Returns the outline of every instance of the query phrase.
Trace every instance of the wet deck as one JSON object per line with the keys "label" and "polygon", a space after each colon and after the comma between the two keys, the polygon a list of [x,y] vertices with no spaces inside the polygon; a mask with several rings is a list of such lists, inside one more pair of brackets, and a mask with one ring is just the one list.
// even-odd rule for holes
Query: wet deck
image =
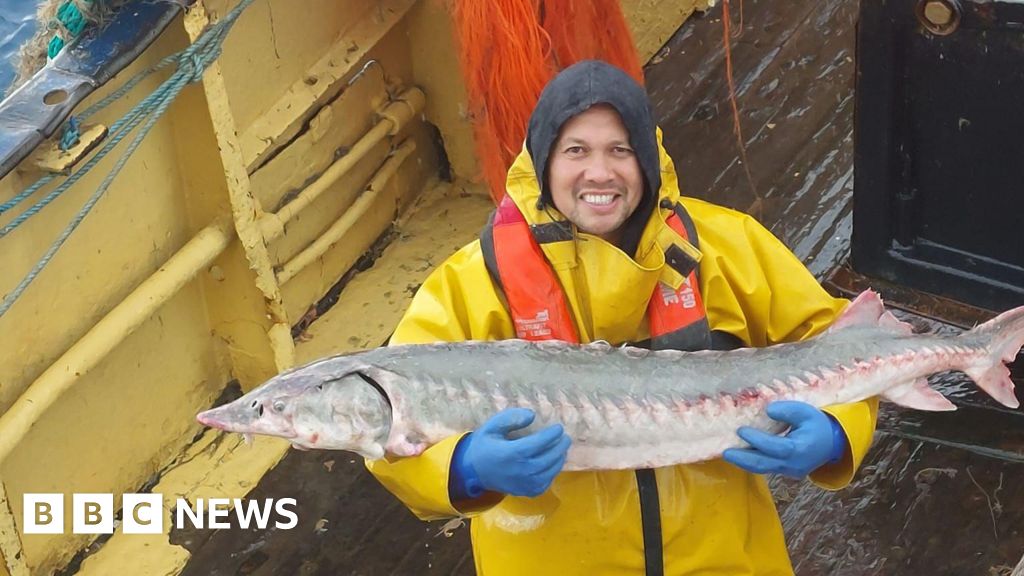
{"label": "wet deck", "polygon": [[[733,48],[733,64],[754,191],[738,161],[725,80],[720,7],[685,24],[648,69],[648,84],[669,149],[677,164],[684,193],[747,211],[752,210],[823,279],[848,253],[851,226],[854,23],[857,3],[839,0],[745,1],[745,29]],[[937,383],[963,408],[954,414],[918,413],[885,406],[873,449],[851,488],[833,494],[804,484],[774,479],[773,486],[798,575],[952,574],[1008,575],[1024,551],[1024,486],[1013,480],[1024,476],[1024,420],[1021,413],[999,409],[958,378],[946,376]],[[298,500],[299,526],[288,532],[228,530],[173,534],[173,539],[194,553],[185,575],[252,574],[473,574],[466,529],[457,530],[451,538],[437,535],[441,523],[420,523],[367,474],[360,463],[345,453],[291,451],[250,495],[255,498],[294,496]],[[903,312],[919,326],[942,330],[955,330]],[[459,210],[455,197],[450,210]]]}

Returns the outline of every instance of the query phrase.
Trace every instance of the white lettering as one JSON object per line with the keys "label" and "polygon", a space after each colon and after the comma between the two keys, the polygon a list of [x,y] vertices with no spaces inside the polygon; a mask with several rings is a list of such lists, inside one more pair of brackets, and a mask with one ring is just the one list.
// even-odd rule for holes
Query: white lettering
{"label": "white lettering", "polygon": [[230,528],[230,523],[219,521],[220,517],[226,519],[229,515],[230,511],[227,507],[231,505],[231,500],[224,498],[212,498],[208,500],[208,527],[212,529],[225,529]]}
{"label": "white lettering", "polygon": [[659,283],[660,294],[665,307],[679,302],[677,292],[667,285],[663,283]]}
{"label": "white lettering", "polygon": [[546,337],[553,333],[548,323],[550,318],[549,310],[545,310],[539,311],[533,319],[522,319],[516,318],[514,321],[517,337],[522,338],[535,337]]}
{"label": "white lettering", "polygon": [[285,498],[278,500],[275,504],[275,510],[277,511],[278,515],[290,518],[289,523],[276,522],[275,526],[280,529],[292,529],[297,525],[298,521],[297,513],[291,510],[289,510],[284,506],[287,504],[294,506],[296,505],[296,500],[292,498]]}
{"label": "white lettering", "polygon": [[255,517],[256,525],[259,529],[266,529],[273,504],[273,499],[268,499],[263,502],[263,509],[261,510],[258,502],[253,500],[244,501],[241,499],[235,499],[234,504],[236,515],[241,529],[248,529],[252,517]]}
{"label": "white lettering", "polygon": [[204,525],[204,505],[202,497],[196,500],[196,506],[194,511],[186,498],[178,498],[176,508],[176,520],[175,525],[177,529],[184,529],[185,525],[185,517],[187,516],[191,522],[193,528],[203,529]]}
{"label": "white lettering", "polygon": [[[291,529],[299,524],[295,498],[252,500],[240,498],[196,498],[194,506],[185,497],[177,497],[174,518],[176,529],[196,528],[229,529],[234,525],[230,520],[232,507],[240,528],[267,530],[276,512],[274,528]],[[166,512],[163,495],[156,493],[124,493],[121,502],[122,518],[121,525],[123,534],[158,534],[163,532]],[[74,534],[114,534],[115,512],[114,494],[88,493],[72,495],[72,528]],[[62,534],[64,530],[64,494],[25,493],[22,500],[23,512],[23,534]]]}

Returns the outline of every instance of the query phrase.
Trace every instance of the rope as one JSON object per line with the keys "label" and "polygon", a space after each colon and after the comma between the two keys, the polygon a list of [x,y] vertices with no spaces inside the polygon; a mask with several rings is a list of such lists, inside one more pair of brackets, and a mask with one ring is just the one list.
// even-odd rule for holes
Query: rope
{"label": "rope", "polygon": [[[111,138],[87,163],[70,176],[42,200],[9,223],[0,230],[1,239],[51,202],[85,175],[138,126],[142,123],[142,128],[130,142],[127,148],[103,181],[44,255],[11,293],[5,296],[0,306],[0,318],[4,315],[51,260],[60,248],[102,197],[128,160],[141,144],[147,134],[187,84],[200,81],[207,67],[220,56],[224,38],[243,12],[254,0],[242,0],[224,19],[210,27],[190,47],[139,74],[143,76],[177,61],[178,69],[151,94],[110,127]],[[47,175],[17,197],[0,206],[6,210],[56,176]],[[83,113],[83,117],[101,109],[113,99],[109,97]]]}
{"label": "rope", "polygon": [[[125,95],[139,83],[154,73],[162,70],[173,64],[177,64],[183,56],[183,51],[166,57],[155,65],[138,73],[121,87],[117,90],[85,110],[81,114],[70,117],[64,131],[60,145],[61,149],[65,151],[76,144],[79,137],[79,128],[80,122],[85,120],[102,110]],[[0,205],[0,215],[12,208],[23,200],[31,196],[43,186],[56,178],[56,175],[47,175],[27,189],[10,200]],[[68,187],[61,187],[52,194],[47,196],[27,211],[29,216],[34,215],[65,191]],[[108,130],[108,134],[116,134],[118,124],[116,123]],[[133,110],[121,120],[125,121],[137,110]],[[0,232],[0,237],[5,236],[8,231]],[[14,228],[26,219],[19,220]]]}
{"label": "rope", "polygon": [[[55,21],[50,23],[50,27],[58,30],[56,35],[49,41],[47,53],[50,59],[55,58],[68,42],[79,37],[89,22],[88,18],[79,7],[71,0],[67,0],[58,9]],[[91,5],[98,0],[83,0]]]}
{"label": "rope", "polygon": [[60,150],[67,151],[72,147],[78,144],[80,140],[80,119],[72,115],[69,119],[59,144]]}

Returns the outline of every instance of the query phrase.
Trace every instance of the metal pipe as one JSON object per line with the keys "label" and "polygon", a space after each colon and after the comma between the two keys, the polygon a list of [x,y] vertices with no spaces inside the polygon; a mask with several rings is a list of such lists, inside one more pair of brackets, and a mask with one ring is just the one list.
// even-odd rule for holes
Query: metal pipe
{"label": "metal pipe", "polygon": [[285,264],[278,273],[278,280],[282,285],[292,279],[307,266],[321,257],[349,231],[365,214],[372,205],[379,194],[404,161],[417,147],[411,139],[405,141],[379,169],[363,192],[334,224],[313,242]]}
{"label": "metal pipe", "polygon": [[279,238],[284,234],[284,225],[297,214],[307,207],[332,186],[373,149],[388,136],[394,136],[412,119],[421,112],[425,104],[425,95],[417,88],[409,88],[379,113],[381,119],[373,128],[360,138],[352,148],[335,162],[297,196],[276,213],[265,213],[258,223],[268,243]]}
{"label": "metal pipe", "polygon": [[198,233],[181,248],[158,270],[143,282],[103,318],[30,385],[0,419],[0,463],[5,460],[46,410],[82,377],[91,370],[228,247],[235,236],[231,219],[224,218],[216,220]]}

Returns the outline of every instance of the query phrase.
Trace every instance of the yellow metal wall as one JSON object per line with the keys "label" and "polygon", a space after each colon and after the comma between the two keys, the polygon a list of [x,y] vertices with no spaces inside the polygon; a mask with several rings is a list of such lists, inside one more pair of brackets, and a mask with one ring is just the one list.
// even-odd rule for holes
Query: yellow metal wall
{"label": "yellow metal wall", "polygon": [[672,36],[682,23],[695,11],[708,9],[708,0],[622,0],[621,5],[631,29],[634,41],[640,56],[641,62],[647,63]]}
{"label": "yellow metal wall", "polygon": [[[199,429],[193,415],[210,405],[229,380],[237,379],[246,390],[296,361],[290,329],[390,226],[438,172],[442,150],[456,179],[474,179],[477,169],[447,9],[441,0],[258,0],[237,23],[218,62],[208,70],[201,84],[188,87],[152,132],[102,200],[42,274],[0,322],[0,413],[19,405],[19,397],[63,378],[73,384],[52,403],[0,464],[0,531],[0,574],[49,573],[67,563],[92,537],[21,535],[21,495],[28,492],[61,492],[70,506],[72,492],[133,493],[176,460]],[[202,229],[221,218],[230,223],[230,244],[215,260],[83,374],[64,370],[68,349],[96,338],[95,325]],[[412,86],[426,94],[425,107],[399,133],[388,136],[284,228],[281,238],[268,239],[259,220],[294,198],[381,120],[377,113]],[[109,158],[53,205],[0,242],[0,293],[8,293],[31,267],[108,172],[114,158]],[[402,142],[413,142],[416,148],[381,189],[364,217],[315,261],[286,282],[279,281],[282,267],[345,214]],[[137,71],[186,46],[210,20],[215,21],[235,5],[234,0],[206,0],[199,3],[94,101]],[[674,2],[624,3],[635,28],[649,31],[638,39],[646,59],[659,36],[649,30],[656,5],[672,5],[671,18],[685,18]],[[155,88],[161,77],[145,82],[95,120],[108,125]],[[28,161],[17,172],[0,181],[0,201],[7,200],[40,175]],[[366,317],[352,322],[378,322],[384,334],[389,321]],[[371,59],[378,61],[357,80],[351,79]],[[0,437],[10,431],[1,418]],[[0,215],[0,226],[14,215]]]}
{"label": "yellow metal wall", "polygon": [[[174,459],[199,429],[193,418],[235,377],[249,388],[291,363],[293,356],[287,329],[347,270],[438,169],[434,140],[420,118],[373,150],[305,212],[288,224],[284,238],[267,243],[254,222],[262,211],[277,209],[283,196],[298,192],[377,121],[376,113],[394,94],[415,84],[404,18],[414,2],[322,1],[297,11],[290,1],[257,2],[232,31],[223,56],[200,85],[189,87],[159,122],[107,194],[0,324],[0,409],[5,410],[97,322],[201,229],[219,216],[233,219],[238,240],[111,352],[53,403],[0,466],[0,479],[9,497],[10,511],[0,510],[0,547],[4,555],[4,571],[46,573],[65,564],[91,536],[20,534],[22,493],[64,492],[68,506],[73,492],[133,492]],[[31,267],[109,170],[113,157],[104,162],[53,205],[0,242],[0,292],[7,293]],[[408,137],[417,147],[382,191],[364,221],[320,259],[283,286],[277,285],[274,270],[343,214],[384,162],[389,150]],[[211,2],[177,23],[121,79],[185,46],[209,18],[215,19],[230,7],[223,2]],[[0,184],[0,199],[8,199],[38,176],[28,162]],[[158,84],[153,78],[95,120],[109,124]],[[348,89],[347,82],[369,57],[380,61]],[[316,67],[341,53],[328,75]],[[349,36],[374,42],[356,50]],[[245,152],[242,141],[252,144],[257,133],[262,144]],[[296,94],[297,85],[317,92]]]}

